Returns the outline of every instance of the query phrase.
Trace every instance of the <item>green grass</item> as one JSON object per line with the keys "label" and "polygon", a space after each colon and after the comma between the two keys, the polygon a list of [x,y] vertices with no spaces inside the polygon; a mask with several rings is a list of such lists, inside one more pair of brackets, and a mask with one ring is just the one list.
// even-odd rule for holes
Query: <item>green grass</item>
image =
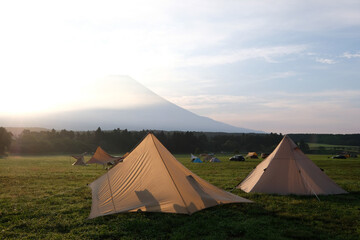
{"label": "green grass", "polygon": [[[315,197],[270,195],[262,194],[247,194],[239,190],[233,190],[234,194],[253,200],[254,204],[231,204],[210,208],[196,213],[190,216],[185,215],[154,213],[135,213],[117,214],[96,218],[91,220],[87,219],[91,206],[91,190],[86,186],[106,171],[95,165],[84,167],[70,165],[73,161],[67,156],[43,156],[11,157],[0,159],[0,239],[218,239],[360,239],[360,159],[336,160],[323,155],[310,155],[311,159],[342,187],[351,193],[346,195],[320,196],[320,203]],[[189,162],[189,155],[176,155],[177,159],[196,174],[213,184],[226,190],[232,190],[261,160],[250,159],[245,162],[228,162],[228,156],[220,156],[221,163],[209,163],[197,164]]]}

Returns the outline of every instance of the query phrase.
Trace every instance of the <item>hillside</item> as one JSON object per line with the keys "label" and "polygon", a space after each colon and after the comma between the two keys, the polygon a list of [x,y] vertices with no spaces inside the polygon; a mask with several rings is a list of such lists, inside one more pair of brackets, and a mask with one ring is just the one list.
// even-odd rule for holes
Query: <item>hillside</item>
{"label": "hillside", "polygon": [[[154,129],[171,131],[175,130],[182,131],[232,132],[237,133],[261,132],[261,131],[238,127],[214,120],[207,117],[197,115],[166,100],[145,87],[131,78],[122,76],[110,76],[92,84],[89,84],[81,94],[81,98],[74,100],[67,109],[38,114],[27,115],[22,117],[16,116],[1,116],[0,126],[11,127],[34,127],[76,130],[95,130],[98,126],[105,130],[109,130],[117,128],[131,130]],[[109,90],[103,86],[113,86]],[[76,109],[70,107],[76,105]]]}

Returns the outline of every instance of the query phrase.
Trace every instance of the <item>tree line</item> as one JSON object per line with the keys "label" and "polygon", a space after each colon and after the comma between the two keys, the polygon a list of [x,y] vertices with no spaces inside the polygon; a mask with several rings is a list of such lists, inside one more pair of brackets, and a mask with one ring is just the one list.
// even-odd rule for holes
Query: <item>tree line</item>
{"label": "tree line", "polygon": [[6,131],[7,130],[3,127],[0,127],[0,157],[1,157],[9,150],[11,143],[12,139],[12,135],[11,133]]}
{"label": "tree line", "polygon": [[[36,131],[24,130],[19,136],[15,137],[4,128],[0,127],[0,156],[7,152],[11,154],[77,154],[85,152],[93,153],[99,145],[106,151],[113,153],[123,153],[131,151],[146,135],[149,130],[135,131],[122,130],[118,128],[111,131],[103,131],[100,127],[95,131],[73,131],[65,130],[57,131],[53,129],[50,131]],[[284,136],[280,133],[261,134],[241,133],[213,133],[199,132],[157,131],[152,131],[155,135],[171,153],[192,153],[196,154],[210,152],[218,153],[222,152],[231,153],[243,153],[253,151],[260,153],[271,153]],[[307,143],[314,142],[338,145],[343,145],[360,146],[360,134],[350,134],[346,135],[334,134],[291,134],[290,136],[298,145],[301,150],[306,153],[321,153],[310,150]]]}
{"label": "tree line", "polygon": [[[25,129],[20,135],[13,139],[7,150],[12,154],[72,154],[86,152],[91,153],[95,151],[98,146],[111,153],[123,153],[131,151],[146,135],[149,131],[148,130],[138,131],[132,131],[117,129],[110,131],[103,131],[100,127],[95,131],[87,131],[83,132],[63,130],[59,131],[53,130],[49,131],[33,132]],[[218,152],[236,153],[252,151],[265,152],[271,152],[281,140],[283,136],[275,133],[267,134],[221,134],[211,135],[200,132],[184,132],[152,131],[156,137],[160,140],[169,151],[173,153],[193,153],[197,154],[207,152]]]}
{"label": "tree line", "polygon": [[307,143],[318,143],[334,145],[341,145],[356,146],[360,146],[360,134],[289,134],[289,137],[293,139],[293,141],[298,142],[302,140]]}

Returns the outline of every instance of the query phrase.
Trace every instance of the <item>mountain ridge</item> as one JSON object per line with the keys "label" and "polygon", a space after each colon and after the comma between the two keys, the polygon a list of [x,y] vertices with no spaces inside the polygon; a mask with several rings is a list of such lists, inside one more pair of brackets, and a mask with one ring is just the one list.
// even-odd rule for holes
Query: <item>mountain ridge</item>
{"label": "mountain ridge", "polygon": [[[0,125],[4,125],[8,127],[38,127],[60,129],[78,130],[82,131],[89,130],[93,130],[99,127],[105,130],[110,130],[118,128],[132,130],[141,130],[146,129],[172,131],[192,131],[215,132],[254,133],[263,133],[265,132],[244,128],[238,127],[195,114],[165,99],[131,78],[122,76],[110,76],[92,86],[94,87],[88,91],[86,96],[82,100],[83,109],[58,111],[50,113],[27,116],[21,118],[13,116],[0,119]],[[107,91],[109,85],[113,87]],[[115,102],[111,107],[111,101]],[[90,104],[92,100],[94,104]]]}

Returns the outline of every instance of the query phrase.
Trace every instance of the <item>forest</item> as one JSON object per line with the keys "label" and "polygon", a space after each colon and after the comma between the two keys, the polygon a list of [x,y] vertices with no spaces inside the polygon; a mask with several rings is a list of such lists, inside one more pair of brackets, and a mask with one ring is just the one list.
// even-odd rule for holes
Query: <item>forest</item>
{"label": "forest", "polygon": [[[93,153],[99,145],[105,150],[111,153],[123,153],[131,151],[143,138],[149,132],[153,132],[158,139],[173,153],[192,153],[196,154],[209,152],[218,153],[222,152],[227,153],[243,153],[254,151],[261,153],[271,153],[284,136],[280,133],[259,134],[243,133],[218,133],[196,132],[162,131],[153,130],[129,131],[126,129],[122,130],[118,128],[110,131],[99,128],[95,131],[73,131],[65,130],[57,131],[53,129],[49,131],[36,131],[24,130],[20,135],[11,137],[11,133],[6,134],[5,128],[0,128],[0,138],[6,139],[6,145],[0,143],[0,150],[6,151],[10,154],[77,154],[85,152]],[[336,134],[288,134],[299,146],[306,153],[318,153],[309,149],[308,143],[319,143],[339,145],[343,145],[360,146],[360,134],[350,134],[346,135]]]}
{"label": "forest", "polygon": [[[66,153],[71,154],[87,152],[92,154],[99,145],[105,150],[112,153],[123,153],[131,151],[144,137],[151,130],[133,131],[115,129],[111,131],[103,131],[100,127],[95,131],[89,131],[81,132],[64,130],[58,131],[54,130],[48,131],[33,132],[25,129],[19,136],[14,137],[9,149],[10,154],[61,154]],[[281,134],[220,134],[208,134],[200,132],[182,132],[152,131],[162,144],[173,153],[194,153],[196,154],[206,152],[226,152],[235,153],[252,151],[271,152],[283,137]]]}

